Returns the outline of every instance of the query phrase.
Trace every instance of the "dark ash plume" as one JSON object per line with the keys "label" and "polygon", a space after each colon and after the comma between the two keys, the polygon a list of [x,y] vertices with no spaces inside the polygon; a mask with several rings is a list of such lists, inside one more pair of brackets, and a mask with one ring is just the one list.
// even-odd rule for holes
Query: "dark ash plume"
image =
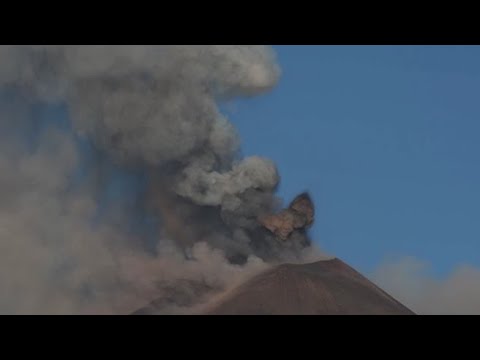
{"label": "dark ash plume", "polygon": [[[185,293],[195,297],[198,289],[222,289],[253,269],[286,260],[299,261],[309,246],[309,239],[303,231],[291,231],[279,241],[277,234],[268,231],[258,219],[278,211],[282,202],[274,194],[280,178],[275,166],[270,160],[256,156],[241,159],[239,148],[239,139],[234,128],[220,112],[217,102],[240,96],[254,96],[270,90],[277,82],[281,73],[269,46],[227,45],[129,46],[19,45],[0,47],[0,90],[13,95],[17,102],[1,102],[0,128],[3,132],[0,158],[2,201],[0,212],[0,287],[4,295],[0,302],[0,312],[119,313],[166,291],[169,299],[174,297],[169,289],[178,280],[183,288],[192,287]],[[92,142],[96,151],[109,163],[124,170],[146,174],[148,190],[136,199],[143,212],[160,220],[154,254],[143,250],[137,239],[126,231],[125,224],[138,211],[119,206],[110,209],[98,224],[91,226],[98,209],[98,194],[109,171],[100,160],[91,170],[100,181],[85,180],[71,192],[71,179],[79,165],[82,154],[78,148],[78,139]],[[10,133],[23,134],[39,126],[34,114],[24,109],[33,109],[40,104],[60,104],[66,106],[72,127],[71,131],[50,130],[41,135],[34,151],[25,151],[18,141],[7,140]]]}

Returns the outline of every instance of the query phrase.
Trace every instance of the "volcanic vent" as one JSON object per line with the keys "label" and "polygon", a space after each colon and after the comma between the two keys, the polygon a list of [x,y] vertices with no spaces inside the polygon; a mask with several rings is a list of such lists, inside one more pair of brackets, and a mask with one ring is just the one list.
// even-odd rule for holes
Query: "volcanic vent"
{"label": "volcanic vent", "polygon": [[[291,255],[297,254],[301,257],[304,251],[307,256],[312,251],[311,244],[307,231],[314,221],[314,204],[310,196],[306,193],[302,193],[293,200],[288,207],[279,211],[259,216],[254,220],[246,231],[248,238],[252,239],[251,245],[255,253],[270,261],[270,265],[263,264],[269,266],[287,261],[296,261],[302,259]],[[216,296],[223,293],[224,288],[210,284],[202,279],[192,280],[186,278],[168,281],[157,284],[161,295],[146,306],[139,309],[132,314],[137,315],[160,314],[169,314],[181,312],[191,313],[188,309],[203,303]],[[248,259],[238,248],[226,253],[228,262],[239,271],[239,278],[248,277],[248,272],[244,269]],[[165,202],[163,206],[169,209],[164,211],[166,215],[172,214],[171,208]],[[188,260],[192,264],[198,262],[194,255]],[[171,219],[170,223],[178,223]],[[218,227],[222,222],[220,218]],[[161,195],[162,200],[166,198]],[[178,230],[174,230],[177,235]]]}
{"label": "volcanic vent", "polygon": [[[195,313],[211,315],[330,315],[365,314],[390,315],[414,315],[411,311],[339,259],[329,259],[306,264],[298,264],[286,263],[275,266],[254,276],[226,293],[200,282],[179,281],[166,287],[161,297],[133,313],[135,315],[141,315],[175,313]],[[262,241],[272,241],[283,246],[309,246],[307,230],[314,222],[314,205],[308,193],[302,193],[293,200],[288,207],[276,213],[261,216],[257,219],[259,227],[254,235],[257,244]],[[199,306],[193,311],[187,310],[209,300],[207,307]]]}

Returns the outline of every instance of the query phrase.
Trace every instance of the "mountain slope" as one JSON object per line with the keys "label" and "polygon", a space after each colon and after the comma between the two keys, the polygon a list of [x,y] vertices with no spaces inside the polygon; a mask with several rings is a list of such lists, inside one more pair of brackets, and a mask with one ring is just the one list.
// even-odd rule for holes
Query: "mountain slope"
{"label": "mountain slope", "polygon": [[307,264],[297,265],[289,264],[281,265],[256,276],[234,290],[228,295],[207,310],[203,314],[218,315],[226,314],[237,315],[304,315],[308,314],[321,315],[345,315],[349,314],[366,315],[413,315],[415,314],[345,263],[338,259],[334,259]]}

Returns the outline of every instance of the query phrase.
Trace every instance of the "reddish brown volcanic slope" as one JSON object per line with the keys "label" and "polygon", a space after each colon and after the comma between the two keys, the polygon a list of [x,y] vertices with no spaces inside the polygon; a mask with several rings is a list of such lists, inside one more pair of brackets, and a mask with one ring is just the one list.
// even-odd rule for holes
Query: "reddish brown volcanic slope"
{"label": "reddish brown volcanic slope", "polygon": [[309,264],[297,265],[287,264],[278,266],[251,279],[236,289],[228,296],[205,312],[205,314],[220,315],[303,315],[311,314],[316,315],[414,315],[414,313],[386,293],[356,271],[338,259],[333,259]]}

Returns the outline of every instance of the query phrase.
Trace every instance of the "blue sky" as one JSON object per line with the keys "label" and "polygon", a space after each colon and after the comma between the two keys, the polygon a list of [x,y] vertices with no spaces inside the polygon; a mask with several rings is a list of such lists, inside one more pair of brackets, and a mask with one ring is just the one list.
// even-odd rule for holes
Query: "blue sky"
{"label": "blue sky", "polygon": [[228,115],[241,133],[244,153],[268,156],[278,164],[282,177],[281,193],[288,201],[300,191],[309,190],[316,200],[317,218],[312,234],[321,247],[346,261],[362,272],[370,272],[383,260],[404,256],[414,256],[431,263],[435,275],[444,275],[460,264],[480,265],[480,188],[479,143],[480,121],[480,46],[274,46],[284,73],[279,86],[268,95],[235,103]]}

